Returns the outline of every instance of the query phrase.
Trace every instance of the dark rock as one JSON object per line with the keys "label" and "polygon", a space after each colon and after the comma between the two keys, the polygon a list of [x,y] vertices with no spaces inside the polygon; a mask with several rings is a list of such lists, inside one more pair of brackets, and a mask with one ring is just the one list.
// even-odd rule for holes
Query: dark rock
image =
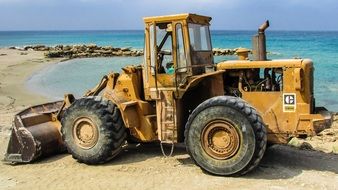
{"label": "dark rock", "polygon": [[126,51],[130,51],[130,48],[121,48],[121,51],[125,52]]}
{"label": "dark rock", "polygon": [[77,49],[78,52],[86,52],[87,46],[83,45],[78,48]]}
{"label": "dark rock", "polygon": [[36,45],[32,47],[34,48],[33,49],[36,51],[46,51],[50,49],[44,45]]}
{"label": "dark rock", "polygon": [[120,48],[114,48],[113,46],[112,51],[120,51],[122,49]]}
{"label": "dark rock", "polygon": [[46,53],[45,52],[45,56],[49,58],[57,58],[64,57],[65,56],[63,51],[50,51]]}
{"label": "dark rock", "polygon": [[24,46],[24,48],[23,49],[27,51],[27,50],[32,49],[33,49],[33,46]]}
{"label": "dark rock", "polygon": [[64,46],[62,45],[57,45],[56,47],[55,45],[55,50],[60,51],[62,51]]}
{"label": "dark rock", "polygon": [[71,46],[67,45],[65,46],[63,46],[63,50],[65,51],[69,51],[73,48]]}

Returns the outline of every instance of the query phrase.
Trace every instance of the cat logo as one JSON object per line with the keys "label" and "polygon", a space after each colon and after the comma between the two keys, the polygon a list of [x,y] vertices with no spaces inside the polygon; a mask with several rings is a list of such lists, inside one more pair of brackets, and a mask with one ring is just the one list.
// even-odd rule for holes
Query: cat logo
{"label": "cat logo", "polygon": [[284,93],[283,96],[283,112],[295,112],[296,110],[296,94],[294,93]]}

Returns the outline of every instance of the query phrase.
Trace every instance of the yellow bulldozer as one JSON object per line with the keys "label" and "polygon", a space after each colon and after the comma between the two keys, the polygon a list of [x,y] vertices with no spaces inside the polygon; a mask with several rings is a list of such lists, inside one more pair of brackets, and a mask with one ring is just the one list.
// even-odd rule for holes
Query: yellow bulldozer
{"label": "yellow bulldozer", "polygon": [[315,135],[332,123],[332,114],[323,107],[316,107],[313,91],[313,64],[311,60],[303,59],[268,60],[266,50],[265,29],[270,26],[268,21],[258,28],[258,33],[253,38],[253,56],[249,56],[249,49],[237,49],[238,59],[214,63],[210,33],[209,29],[211,17],[192,14],[179,14],[144,18],[145,28],[144,60],[141,66],[125,66],[120,73],[111,73],[103,77],[96,87],[88,91],[82,98],[75,98],[72,94],[65,95],[65,100],[31,107],[17,114],[14,119],[14,123],[5,159],[10,162],[19,163],[26,163],[67,150],[77,161],[89,164],[98,164],[106,162],[115,157],[126,143],[158,142],[171,145],[185,143],[186,149],[193,161],[205,171],[216,175],[231,176],[243,175],[254,169],[263,157],[267,144],[285,144],[293,137],[305,137]]}

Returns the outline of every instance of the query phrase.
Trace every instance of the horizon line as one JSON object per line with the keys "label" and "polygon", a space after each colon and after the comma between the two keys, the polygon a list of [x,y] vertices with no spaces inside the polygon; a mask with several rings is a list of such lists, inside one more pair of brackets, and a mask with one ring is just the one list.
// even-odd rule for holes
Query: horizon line
{"label": "horizon line", "polygon": [[[35,30],[0,30],[0,32],[99,32],[118,31],[145,31],[142,29],[70,29],[58,30],[60,29],[55,30],[45,29],[41,30],[37,30],[33,29]],[[271,32],[338,32],[338,30],[304,30],[294,29],[296,30],[284,29],[270,29],[265,32],[273,31]],[[257,29],[211,29],[210,31],[253,31],[257,31]]]}

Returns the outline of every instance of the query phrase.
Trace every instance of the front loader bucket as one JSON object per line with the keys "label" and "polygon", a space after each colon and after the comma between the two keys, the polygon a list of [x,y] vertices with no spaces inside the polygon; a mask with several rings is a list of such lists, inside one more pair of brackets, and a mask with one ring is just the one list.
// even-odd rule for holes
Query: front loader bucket
{"label": "front loader bucket", "polygon": [[26,163],[31,162],[41,157],[45,157],[51,155],[56,154],[65,150],[62,140],[60,132],[61,125],[60,121],[56,118],[56,114],[63,106],[63,101],[58,101],[35,106],[29,108],[24,110],[19,113],[14,117],[13,126],[6,154],[5,155],[5,161],[16,163]]}

